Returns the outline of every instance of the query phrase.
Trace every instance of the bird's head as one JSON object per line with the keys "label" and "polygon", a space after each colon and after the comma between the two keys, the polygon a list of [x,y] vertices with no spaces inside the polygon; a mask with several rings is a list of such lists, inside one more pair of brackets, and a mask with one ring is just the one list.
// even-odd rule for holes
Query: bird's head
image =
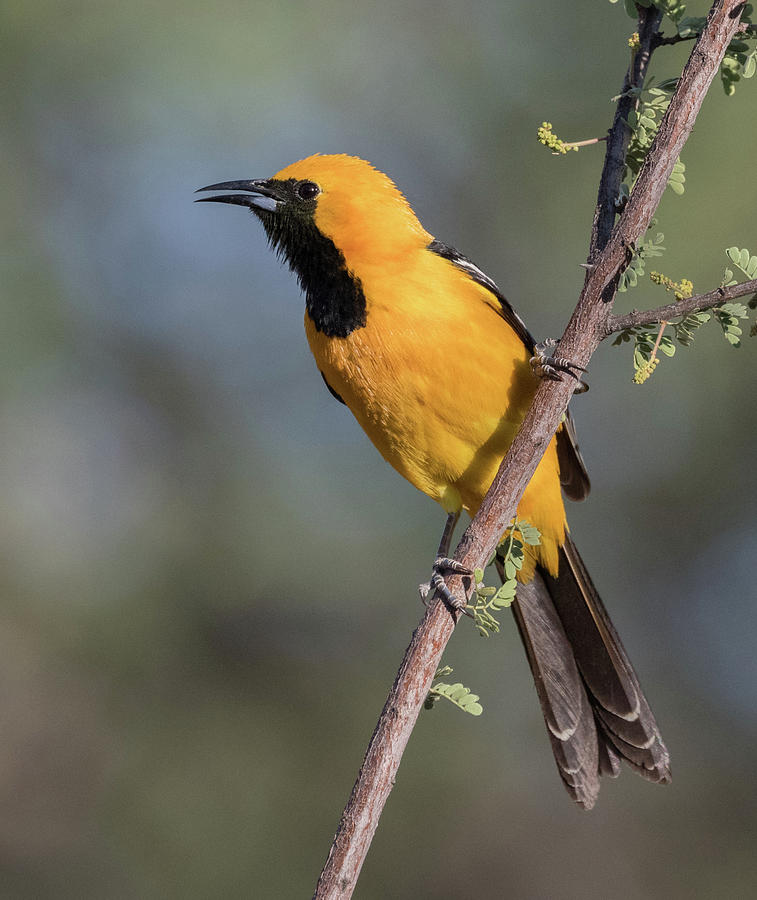
{"label": "bird's head", "polygon": [[388,257],[428,244],[432,238],[423,228],[405,198],[390,178],[362,159],[346,155],[323,155],[317,154],[286,167],[271,178],[228,182],[211,185],[199,190],[233,192],[201,198],[206,201],[229,203],[249,208],[261,221],[272,243],[300,275],[302,255],[308,253],[319,240],[326,239],[347,259],[381,260],[385,264]]}

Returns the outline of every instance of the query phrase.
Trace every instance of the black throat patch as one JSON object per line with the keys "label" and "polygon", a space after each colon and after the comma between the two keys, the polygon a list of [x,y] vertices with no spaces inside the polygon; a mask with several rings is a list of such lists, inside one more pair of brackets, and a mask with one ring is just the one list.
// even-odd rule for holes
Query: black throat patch
{"label": "black throat patch", "polygon": [[298,204],[285,202],[278,211],[254,210],[262,222],[272,246],[289,264],[305,293],[307,311],[317,330],[328,337],[345,338],[353,331],[366,325],[366,302],[361,283],[348,269],[343,255],[333,242],[319,231],[313,219],[314,206],[308,209]]}

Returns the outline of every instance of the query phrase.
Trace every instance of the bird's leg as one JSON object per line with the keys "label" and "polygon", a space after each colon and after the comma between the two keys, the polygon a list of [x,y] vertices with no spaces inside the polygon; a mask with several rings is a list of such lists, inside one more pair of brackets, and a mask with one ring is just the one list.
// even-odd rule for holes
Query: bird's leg
{"label": "bird's leg", "polygon": [[472,570],[448,556],[452,535],[459,516],[459,511],[448,514],[436,557],[432,567],[432,576],[430,582],[419,585],[419,591],[424,604],[433,592],[437,591],[451,608],[457,610],[463,608],[466,604],[465,598],[459,599],[448,588],[444,580],[444,575],[452,573],[469,576],[473,574]]}
{"label": "bird's leg", "polygon": [[567,374],[574,378],[579,384],[574,393],[582,393],[588,390],[588,386],[577,373],[586,371],[585,369],[560,356],[552,356],[549,352],[559,344],[557,340],[549,338],[544,341],[536,344],[534,348],[534,354],[530,360],[531,368],[537,377],[553,380],[561,380],[563,374]]}
{"label": "bird's leg", "polygon": [[440,541],[437,553],[437,562],[442,559],[446,559],[448,555],[452,537],[456,525],[459,518],[459,511],[448,514]]}

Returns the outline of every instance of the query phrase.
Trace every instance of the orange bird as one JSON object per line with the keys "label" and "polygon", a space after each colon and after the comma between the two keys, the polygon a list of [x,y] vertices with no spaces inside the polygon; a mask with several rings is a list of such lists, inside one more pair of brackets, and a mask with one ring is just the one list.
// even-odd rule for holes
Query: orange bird
{"label": "orange bird", "polygon": [[[494,282],[469,259],[427,233],[395,183],[364,160],[345,155],[315,155],[282,169],[272,178],[219,183],[200,190],[233,192],[201,199],[245,206],[261,221],[270,242],[295,273],[305,294],[305,330],[315,361],[332,395],[346,404],[381,454],[400,474],[443,507],[448,517],[431,583],[454,603],[441,574],[455,566],[446,557],[453,528],[461,511],[476,512],[532,400],[538,382],[530,362],[536,351],[533,338]],[[541,531],[541,544],[527,548],[513,610],[530,664],[560,775],[573,798],[587,809],[595,803],[601,775],[618,775],[621,758],[649,781],[669,781],[669,756],[639,681],[567,529],[563,497],[581,501],[589,492],[589,482],[568,417],[550,444],[519,504],[518,515]]]}

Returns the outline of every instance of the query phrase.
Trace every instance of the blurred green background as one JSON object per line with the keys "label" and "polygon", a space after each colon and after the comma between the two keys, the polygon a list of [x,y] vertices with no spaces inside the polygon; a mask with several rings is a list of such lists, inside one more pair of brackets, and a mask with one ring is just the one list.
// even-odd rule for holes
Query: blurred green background
{"label": "blurred green background", "polygon": [[[261,228],[240,209],[193,204],[193,189],[212,182],[265,176],[314,151],[366,156],[398,181],[429,231],[470,255],[495,278],[538,336],[558,335],[579,291],[602,156],[601,146],[557,159],[535,143],[536,126],[547,118],[567,140],[604,134],[625,69],[631,19],[609,2],[442,2],[112,3],[5,1],[0,16],[2,235],[0,454],[2,628],[0,632],[0,896],[6,898],[309,897],[384,698],[421,609],[414,585],[427,578],[444,514],[385,465],[346,411],[329,397],[308,353],[297,284],[267,248]],[[559,783],[524,655],[509,617],[501,636],[484,644],[464,621],[445,656],[486,705],[480,721],[443,706],[421,716],[357,890],[359,898],[706,898],[757,893],[757,717],[754,339],[733,351],[712,327],[642,387],[633,386],[630,350],[602,347],[591,364],[591,392],[573,405],[594,487],[590,501],[569,510],[574,535],[636,663],[672,753],[674,782],[663,790],[628,774],[606,785],[592,814],[575,809]],[[688,178],[685,197],[666,195],[657,216],[669,250],[659,267],[705,291],[720,282],[727,245],[757,247],[754,206],[757,87],[747,81],[729,100],[715,84],[684,154]],[[667,302],[650,284],[620,298],[619,310]],[[676,46],[656,58],[658,77],[676,75],[689,48]]]}

